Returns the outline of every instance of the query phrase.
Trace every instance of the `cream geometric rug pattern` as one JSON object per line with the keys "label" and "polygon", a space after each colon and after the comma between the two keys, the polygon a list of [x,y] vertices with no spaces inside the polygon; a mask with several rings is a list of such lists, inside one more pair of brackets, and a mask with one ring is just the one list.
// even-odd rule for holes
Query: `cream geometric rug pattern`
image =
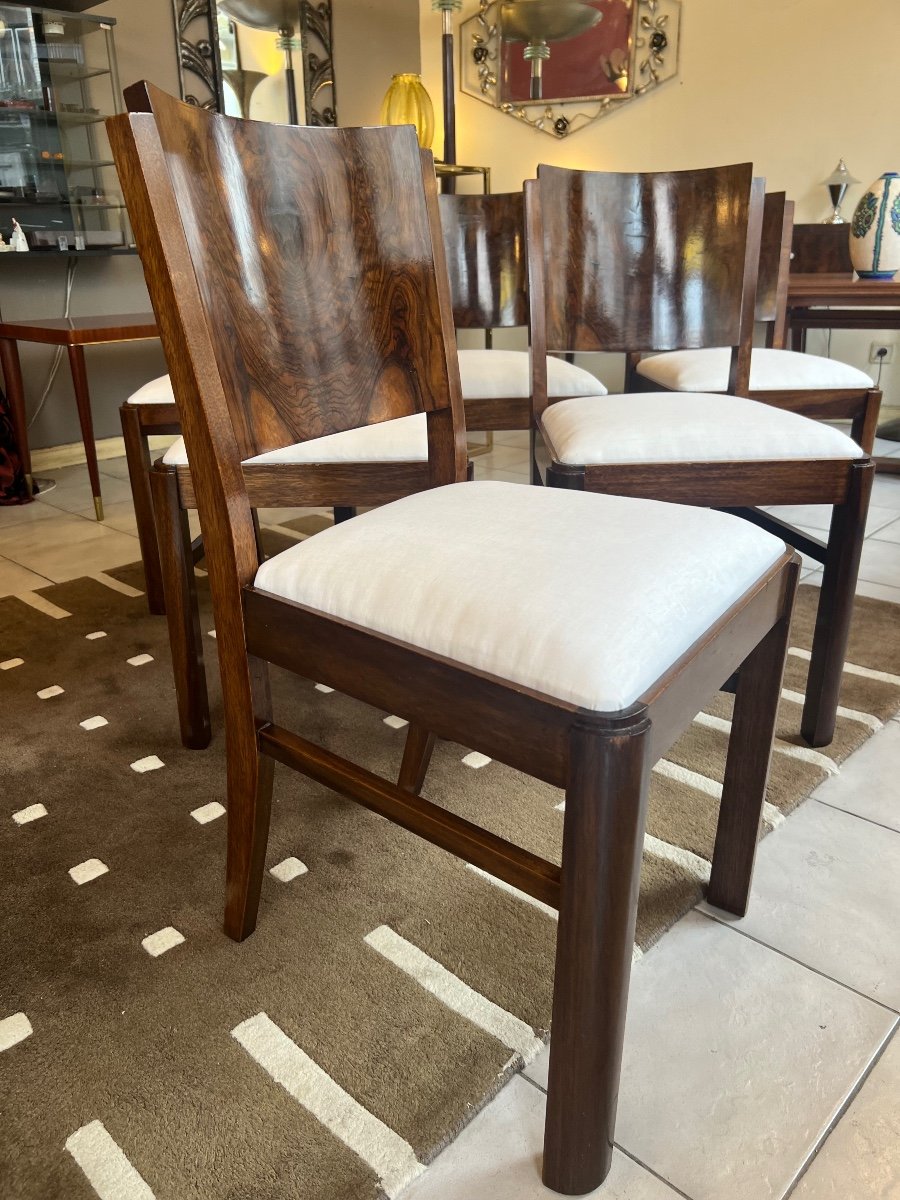
{"label": "cream geometric rug pattern", "polygon": [[[238,946],[221,934],[224,792],[223,746],[212,637],[206,640],[215,736],[207,752],[186,752],[178,742],[163,620],[147,615],[137,566],[0,601],[2,737],[0,745],[0,1196],[5,1200],[250,1200],[367,1200],[398,1194],[543,1042],[549,1021],[556,916],[547,909],[361,808],[279,768],[258,932]],[[635,954],[640,954],[701,897],[708,870],[728,732],[730,698],[723,695],[692,727],[654,773]],[[798,606],[765,818],[768,831],[900,707],[897,608],[875,601],[859,600],[836,740],[826,751],[810,751],[795,737],[815,597],[804,587]],[[429,797],[558,862],[561,794],[462,747],[440,744],[425,786]],[[404,722],[319,686],[273,673],[276,715],[308,736],[390,776],[397,769],[404,736]]]}

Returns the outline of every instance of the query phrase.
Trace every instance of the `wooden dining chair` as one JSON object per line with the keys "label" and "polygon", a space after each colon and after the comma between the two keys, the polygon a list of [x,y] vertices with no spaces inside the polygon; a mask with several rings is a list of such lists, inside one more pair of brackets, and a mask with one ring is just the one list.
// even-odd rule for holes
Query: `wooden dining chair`
{"label": "wooden dining chair", "polygon": [[[549,460],[547,482],[555,486],[708,506],[734,511],[825,564],[800,731],[811,746],[823,746],[832,741],[874,464],[859,444],[839,430],[792,411],[747,398],[755,283],[762,223],[763,181],[753,179],[750,165],[648,175],[586,172],[541,166],[536,181],[526,185],[535,417]],[[710,346],[727,347],[728,394],[651,391],[608,397],[600,406],[588,398],[548,402],[542,367],[547,349],[591,349],[632,353],[648,346],[686,350]],[[833,518],[826,543],[806,536],[757,505],[833,504]]]}
{"label": "wooden dining chair", "polygon": [[[477,195],[443,194],[438,197],[454,320],[457,330],[483,330],[490,342],[483,348],[458,349],[467,431],[531,430],[531,371],[529,350],[494,349],[491,339],[494,330],[528,327],[527,274],[523,192]],[[548,390],[553,398],[607,394],[607,389],[594,374],[562,358],[552,357],[547,360]]]}
{"label": "wooden dining chair", "polygon": [[[765,200],[755,306],[755,323],[765,326],[766,346],[752,348],[748,386],[741,395],[822,420],[840,420],[850,422],[850,435],[869,455],[873,448],[882,395],[869,374],[839,360],[785,349],[788,277],[790,270],[793,223],[793,205],[783,193],[770,193]],[[671,351],[647,357],[638,356],[629,391],[655,386],[681,392],[723,392],[728,390],[729,348],[704,347]]]}
{"label": "wooden dining chair", "polygon": [[[278,126],[219,117],[139,84],[125,94],[131,113],[109,119],[109,134],[178,401],[205,538],[225,707],[228,792],[225,930],[238,941],[254,930],[264,870],[275,760],[282,762],[560,910],[543,1180],[568,1195],[594,1189],[609,1171],[640,868],[648,771],[732,671],[739,679],[709,893],[711,902],[738,913],[747,905],[798,564],[781,540],[724,513],[493,482],[466,482],[465,427],[434,174],[422,161],[412,128],[337,129]],[[246,460],[297,443],[310,430],[325,437],[424,412],[428,442],[427,476],[409,481],[410,495],[335,526],[262,563],[251,512],[266,494],[266,469]],[[467,744],[567,791],[561,866],[545,861],[417,795],[430,734]],[[269,662],[406,717],[412,723],[398,785],[342,758],[275,721],[268,684]],[[354,475],[371,480],[371,465],[301,464],[292,469],[314,499]]]}

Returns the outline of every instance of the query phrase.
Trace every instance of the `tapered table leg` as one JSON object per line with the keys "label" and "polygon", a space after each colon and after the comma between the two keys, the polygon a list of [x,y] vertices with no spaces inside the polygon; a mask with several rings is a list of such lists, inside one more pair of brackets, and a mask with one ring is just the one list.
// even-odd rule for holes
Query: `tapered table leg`
{"label": "tapered table leg", "polygon": [[67,346],[79,418],[97,520],[102,521],[104,517],[99,473],[93,427],[89,393],[83,347],[78,345]]}

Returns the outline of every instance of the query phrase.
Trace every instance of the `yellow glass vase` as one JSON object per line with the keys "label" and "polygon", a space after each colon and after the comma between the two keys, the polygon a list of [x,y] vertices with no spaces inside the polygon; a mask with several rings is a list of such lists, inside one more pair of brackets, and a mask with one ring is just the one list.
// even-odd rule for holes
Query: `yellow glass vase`
{"label": "yellow glass vase", "polygon": [[381,125],[396,125],[411,124],[415,126],[420,147],[430,148],[434,132],[434,113],[431,99],[418,74],[403,73],[394,75],[382,103],[380,121]]}

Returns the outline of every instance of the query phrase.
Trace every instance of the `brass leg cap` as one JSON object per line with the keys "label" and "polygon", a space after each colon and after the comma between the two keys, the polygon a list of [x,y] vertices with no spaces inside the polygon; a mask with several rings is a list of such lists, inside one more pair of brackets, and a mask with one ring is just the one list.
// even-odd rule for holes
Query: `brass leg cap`
{"label": "brass leg cap", "polygon": [[96,518],[97,521],[101,523],[104,519],[104,513],[102,497],[98,496],[93,496]]}

